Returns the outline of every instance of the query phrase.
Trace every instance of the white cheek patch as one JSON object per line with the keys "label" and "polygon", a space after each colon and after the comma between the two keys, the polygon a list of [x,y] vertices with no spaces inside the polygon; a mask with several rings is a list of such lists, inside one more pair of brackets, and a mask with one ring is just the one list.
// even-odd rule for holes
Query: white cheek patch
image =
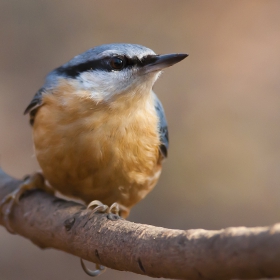
{"label": "white cheek patch", "polygon": [[127,89],[133,82],[134,78],[132,75],[135,72],[130,69],[119,71],[112,71],[94,70],[81,73],[77,79],[79,88],[83,90],[90,91],[93,99],[99,102],[103,100],[108,101],[113,95],[121,93]]}
{"label": "white cheek patch", "polygon": [[111,71],[93,70],[95,71],[82,72],[78,78],[79,84],[81,88],[90,91],[93,99],[97,101],[101,101],[103,100],[107,101],[109,99],[114,95],[123,91],[129,86],[130,82],[130,78],[127,71]]}

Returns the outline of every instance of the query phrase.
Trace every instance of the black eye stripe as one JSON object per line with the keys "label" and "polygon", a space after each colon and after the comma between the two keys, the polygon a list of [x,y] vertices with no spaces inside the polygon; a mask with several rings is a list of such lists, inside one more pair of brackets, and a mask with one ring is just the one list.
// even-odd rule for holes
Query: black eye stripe
{"label": "black eye stripe", "polygon": [[102,69],[103,70],[109,71],[110,69],[109,70],[110,67],[104,63],[104,60],[102,59],[98,59],[100,60],[95,60],[89,61],[72,66],[70,66],[66,67],[62,66],[56,69],[57,73],[61,74],[74,78],[78,76],[79,76],[80,73],[92,70]]}
{"label": "black eye stripe", "polygon": [[[69,67],[62,66],[56,69],[56,72],[59,74],[65,75],[69,77],[74,78],[80,75],[80,73],[92,70],[94,70],[113,71],[113,70],[109,62],[112,57],[109,57],[105,58],[94,60],[89,61],[72,66],[67,66]],[[143,66],[142,62],[136,57],[131,58],[125,57],[124,58],[126,61],[125,67],[123,69],[136,66],[140,67]],[[121,59],[121,56],[117,56],[115,57],[120,57]]]}

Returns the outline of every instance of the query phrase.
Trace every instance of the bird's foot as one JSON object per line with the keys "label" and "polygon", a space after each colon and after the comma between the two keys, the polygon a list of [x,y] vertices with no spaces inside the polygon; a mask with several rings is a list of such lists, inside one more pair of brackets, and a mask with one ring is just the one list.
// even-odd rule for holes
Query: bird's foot
{"label": "bird's foot", "polygon": [[99,212],[102,213],[108,213],[108,219],[114,221],[119,219],[120,218],[125,218],[129,215],[130,209],[116,202],[114,202],[109,208],[109,206],[104,204],[98,200],[94,200],[89,204],[87,208],[89,209],[93,209],[93,213]]}
{"label": "bird's foot", "polygon": [[106,211],[107,211],[109,207],[98,200],[93,200],[95,201],[90,202],[87,207],[87,209],[92,209],[92,213],[96,213],[97,212],[102,213],[106,213]]}
{"label": "bird's foot", "polygon": [[40,173],[36,173],[32,175],[25,178],[24,182],[20,185],[20,187],[14,190],[14,191],[3,198],[0,203],[0,209],[6,228],[9,232],[14,234],[16,232],[11,228],[10,221],[10,216],[13,208],[15,204],[18,204],[21,197],[24,193],[26,191],[34,189],[41,189],[49,193],[53,194],[54,192],[53,190],[45,185],[45,181],[43,175]]}
{"label": "bird's foot", "polygon": [[109,207],[109,206],[104,204],[98,200],[93,200],[87,207],[87,209],[93,209],[93,213],[99,212],[102,213],[106,213],[115,215],[120,216],[119,214],[120,210],[120,205],[117,203],[116,202],[114,203]]}
{"label": "bird's foot", "polygon": [[[120,208],[119,204],[115,202],[110,207],[97,200],[93,200],[87,207],[87,209],[92,209],[93,213],[99,212],[102,213],[108,213],[108,219],[112,220],[116,220],[120,218],[119,214]],[[106,269],[106,267],[99,264],[95,264],[96,266],[96,270],[91,270],[86,267],[82,258],[79,260],[81,261],[81,265],[85,273],[93,277],[97,276],[104,272]]]}

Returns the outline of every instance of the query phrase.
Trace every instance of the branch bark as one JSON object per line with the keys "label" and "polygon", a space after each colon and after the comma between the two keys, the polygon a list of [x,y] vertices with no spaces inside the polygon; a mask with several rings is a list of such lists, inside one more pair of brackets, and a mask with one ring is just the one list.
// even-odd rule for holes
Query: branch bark
{"label": "branch bark", "polygon": [[[19,203],[13,209],[10,222],[10,226],[20,235],[29,239],[35,244],[42,248],[55,248],[80,257],[86,260],[101,264],[117,270],[129,271],[154,277],[160,277],[178,279],[230,279],[235,278],[244,279],[253,278],[280,277],[280,223],[269,227],[246,228],[244,227],[230,228],[214,231],[200,229],[192,230],[174,230],[142,224],[138,224],[121,219],[109,220],[107,214],[93,214],[82,205],[60,199],[38,190],[34,190],[24,194]],[[23,182],[9,176],[0,169],[0,201],[9,193],[18,187]],[[3,216],[0,215],[0,224],[4,225]]]}

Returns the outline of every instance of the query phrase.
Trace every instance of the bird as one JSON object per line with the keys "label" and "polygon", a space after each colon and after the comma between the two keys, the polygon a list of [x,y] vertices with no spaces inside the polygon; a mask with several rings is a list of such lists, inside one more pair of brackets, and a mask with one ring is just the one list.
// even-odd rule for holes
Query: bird
{"label": "bird", "polygon": [[[43,177],[53,189],[66,196],[80,199],[90,206],[110,212],[118,212],[121,217],[126,218],[129,214],[132,207],[146,196],[155,186],[160,176],[163,161],[167,158],[169,142],[167,122],[162,104],[153,90],[154,84],[164,69],[179,62],[189,55],[182,53],[175,53],[159,55],[149,48],[135,44],[113,43],[98,46],[90,49],[76,56],[68,62],[50,72],[47,76],[44,84],[37,92],[25,110],[24,114],[29,114],[32,127],[33,139],[36,157],[41,168]],[[23,185],[22,190],[5,200],[18,198],[27,189],[34,187],[34,181],[39,182],[37,173]],[[44,188],[44,183],[39,187]]]}

